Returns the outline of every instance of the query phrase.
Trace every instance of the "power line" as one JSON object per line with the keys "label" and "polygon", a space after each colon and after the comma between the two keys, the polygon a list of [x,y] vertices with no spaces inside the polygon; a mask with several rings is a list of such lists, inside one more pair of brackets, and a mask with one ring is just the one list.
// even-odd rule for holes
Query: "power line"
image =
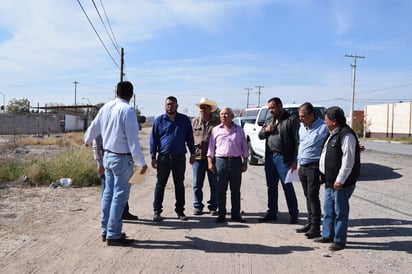
{"label": "power line", "polygon": [[[387,87],[374,89],[362,91],[362,94],[367,93],[380,91],[384,90],[397,88],[409,86],[412,86],[412,83],[408,83],[410,84],[399,84],[401,85]],[[360,92],[357,93],[360,94]]]}
{"label": "power line", "polygon": [[111,26],[110,22],[105,9],[103,4],[102,0],[100,0],[101,5],[105,15],[105,17],[110,29],[113,36],[113,37],[117,50],[120,51],[119,49],[120,47],[117,42],[116,37]]}
{"label": "power line", "polygon": [[99,10],[96,5],[94,0],[92,0],[92,2],[100,19],[101,22],[108,36],[111,41],[113,46],[119,55],[120,55],[120,52],[113,39],[107,28],[105,23],[99,11]]}
{"label": "power line", "polygon": [[80,0],[77,0],[77,1],[79,4],[89,23],[98,37],[104,48],[109,56],[112,60],[116,67],[120,69],[120,67],[116,62],[112,55],[111,55],[103,41],[98,33],[90,19],[85,10],[80,2]]}

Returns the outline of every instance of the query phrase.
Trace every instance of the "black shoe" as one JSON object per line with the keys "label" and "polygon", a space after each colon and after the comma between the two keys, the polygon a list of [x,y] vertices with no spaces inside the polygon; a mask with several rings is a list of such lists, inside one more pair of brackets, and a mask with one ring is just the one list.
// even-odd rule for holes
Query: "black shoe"
{"label": "black shoe", "polygon": [[320,226],[318,225],[313,225],[309,231],[305,233],[305,235],[308,239],[312,239],[321,237],[320,228]]}
{"label": "black shoe", "polygon": [[125,212],[124,214],[123,212],[122,219],[125,220],[138,220],[138,216],[134,215],[129,212]]}
{"label": "black shoe", "polygon": [[345,247],[345,243],[333,242],[332,245],[330,245],[328,249],[331,251],[336,251],[343,250]]}
{"label": "black shoe", "polygon": [[246,220],[239,216],[235,216],[237,217],[231,217],[231,220],[237,222],[242,223],[246,223]]}
{"label": "black shoe", "polygon": [[178,219],[185,221],[189,219],[188,218],[184,213],[177,213]]}
{"label": "black shoe", "polygon": [[307,231],[309,232],[305,233],[305,235],[307,238],[308,239],[312,239],[321,237],[321,236],[320,232],[315,232]]}
{"label": "black shoe", "polygon": [[163,219],[160,214],[161,213],[157,213],[155,212],[153,216],[153,221],[159,222],[157,221],[162,221]]}
{"label": "black shoe", "polygon": [[267,215],[265,217],[261,218],[258,219],[259,222],[266,222],[273,221],[277,220],[277,216]]}
{"label": "black shoe", "polygon": [[209,213],[211,216],[217,216],[218,215],[218,211],[216,210],[210,210]]}
{"label": "black shoe", "polygon": [[202,208],[194,208],[193,213],[193,215],[203,215],[203,211]]}
{"label": "black shoe", "polygon": [[216,223],[222,223],[226,221],[226,217],[224,216],[218,216],[217,220],[216,218]]}
{"label": "black shoe", "polygon": [[[104,233],[102,236],[102,241],[105,242],[106,242],[106,236]],[[123,231],[121,237],[123,238],[127,238],[126,232],[125,234]]]}
{"label": "black shoe", "polygon": [[309,231],[311,227],[311,224],[309,223],[304,226],[300,228],[296,229],[296,233],[305,233]]}
{"label": "black shoe", "polygon": [[317,237],[319,238],[314,238],[314,242],[321,243],[331,243],[332,241],[332,239],[324,237]]}
{"label": "black shoe", "polygon": [[134,243],[134,239],[118,238],[120,239],[107,239],[107,245],[110,246],[125,246],[132,245]]}
{"label": "black shoe", "polygon": [[298,216],[291,216],[290,218],[290,222],[288,223],[293,224],[298,224]]}

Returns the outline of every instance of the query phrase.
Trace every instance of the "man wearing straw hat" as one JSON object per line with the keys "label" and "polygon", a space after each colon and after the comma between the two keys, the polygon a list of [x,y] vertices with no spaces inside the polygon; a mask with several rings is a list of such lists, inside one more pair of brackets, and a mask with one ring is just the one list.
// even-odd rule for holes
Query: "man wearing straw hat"
{"label": "man wearing straw hat", "polygon": [[203,201],[203,187],[206,174],[208,178],[210,190],[210,198],[208,208],[211,215],[216,215],[217,209],[217,178],[215,174],[208,170],[207,153],[210,134],[213,128],[220,123],[219,118],[213,114],[217,109],[217,103],[204,97],[196,104],[200,111],[200,115],[192,120],[192,125],[196,151],[195,154],[195,161],[192,167],[193,169],[193,181],[194,201],[193,206],[194,208],[193,215],[202,215],[204,206]]}

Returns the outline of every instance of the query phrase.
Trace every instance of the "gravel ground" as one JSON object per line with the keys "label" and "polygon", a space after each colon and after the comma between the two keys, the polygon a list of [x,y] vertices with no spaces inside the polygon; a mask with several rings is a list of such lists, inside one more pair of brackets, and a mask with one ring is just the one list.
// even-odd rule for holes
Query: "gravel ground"
{"label": "gravel ground", "polygon": [[[125,222],[123,229],[130,237],[136,239],[135,245],[130,247],[108,247],[101,241],[99,228],[100,206],[100,187],[82,188],[12,187],[0,189],[0,268],[3,273],[333,273],[410,273],[412,268],[412,191],[411,176],[412,157],[365,151],[362,155],[362,174],[351,200],[350,222],[347,249],[337,252],[328,252],[328,245],[315,243],[294,231],[305,222],[306,215],[305,202],[300,184],[294,183],[298,198],[300,213],[300,225],[290,225],[284,195],[280,193],[279,198],[280,218],[274,223],[260,223],[256,220],[266,212],[266,191],[263,166],[251,166],[243,176],[242,189],[242,207],[247,223],[215,224],[215,218],[207,214],[200,216],[192,216],[192,172],[189,164],[186,171],[186,213],[189,217],[188,221],[179,221],[174,212],[174,197],[173,184],[170,180],[166,190],[163,215],[167,218],[158,224],[152,221],[152,206],[155,181],[155,171],[151,170],[145,181],[139,185],[133,185],[130,198],[131,213],[139,215],[139,221]],[[144,147],[148,146],[148,134],[142,134],[141,142]],[[206,185],[205,190],[206,201],[210,192]]]}

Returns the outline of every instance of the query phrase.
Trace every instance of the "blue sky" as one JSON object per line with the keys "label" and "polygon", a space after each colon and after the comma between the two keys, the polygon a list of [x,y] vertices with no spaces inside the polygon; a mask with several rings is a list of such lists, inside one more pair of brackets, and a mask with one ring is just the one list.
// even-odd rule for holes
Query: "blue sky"
{"label": "blue sky", "polygon": [[[347,58],[344,54],[366,56],[357,60],[355,109],[363,109],[364,105],[408,101],[412,101],[412,1],[408,0],[219,0],[212,1],[202,0],[94,0],[104,20],[103,3],[118,46],[125,49],[125,79],[134,83],[137,105],[144,115],[156,116],[164,112],[164,99],[171,94],[179,99],[179,111],[192,115],[199,113],[194,104],[204,97],[214,100],[222,107],[229,106],[239,110],[247,105],[247,88],[251,88],[248,105],[257,105],[259,100],[257,84],[261,86],[260,105],[265,104],[270,97],[279,96],[285,103],[302,103],[307,101],[326,106],[339,105],[349,114],[352,95],[352,70],[353,58]],[[80,1],[112,57],[105,50],[76,0],[57,1],[47,0],[0,1],[0,90],[7,100],[27,98],[33,106],[55,103],[73,105],[75,100],[74,81],[78,82],[76,94],[77,104],[85,104],[89,101],[94,104],[105,102],[113,98],[115,85],[120,80],[120,57],[105,30],[91,1]]]}

